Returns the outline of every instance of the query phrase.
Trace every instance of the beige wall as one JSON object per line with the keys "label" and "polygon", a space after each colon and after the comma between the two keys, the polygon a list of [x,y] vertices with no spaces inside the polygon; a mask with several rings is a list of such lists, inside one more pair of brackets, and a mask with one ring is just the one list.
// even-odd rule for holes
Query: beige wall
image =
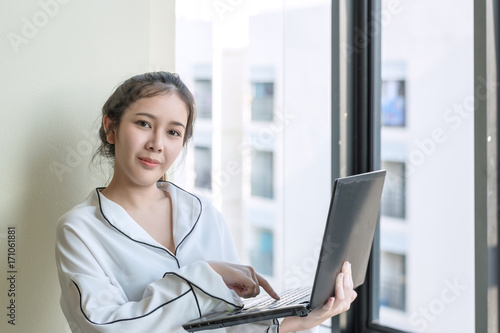
{"label": "beige wall", "polygon": [[[0,332],[70,332],[59,306],[59,288],[54,258],[54,232],[57,219],[74,205],[84,200],[92,188],[102,184],[97,172],[88,169],[101,106],[116,85],[130,75],[151,70],[174,70],[175,0],[110,0],[106,1],[50,0],[32,0],[14,1],[0,0],[0,129],[1,140],[0,243]],[[9,297],[8,234],[8,226],[16,228],[15,297]],[[16,311],[15,326],[8,324],[10,299],[15,299]]]}

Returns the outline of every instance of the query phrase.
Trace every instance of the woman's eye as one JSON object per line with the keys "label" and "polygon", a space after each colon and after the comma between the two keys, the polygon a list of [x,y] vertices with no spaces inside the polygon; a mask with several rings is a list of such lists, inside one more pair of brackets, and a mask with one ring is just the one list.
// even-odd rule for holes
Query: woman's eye
{"label": "woman's eye", "polygon": [[180,136],[181,135],[178,131],[172,130],[171,130],[167,132],[169,133],[168,134],[176,136]]}
{"label": "woman's eye", "polygon": [[151,127],[149,123],[145,121],[138,121],[137,124],[142,127],[146,127],[149,128]]}

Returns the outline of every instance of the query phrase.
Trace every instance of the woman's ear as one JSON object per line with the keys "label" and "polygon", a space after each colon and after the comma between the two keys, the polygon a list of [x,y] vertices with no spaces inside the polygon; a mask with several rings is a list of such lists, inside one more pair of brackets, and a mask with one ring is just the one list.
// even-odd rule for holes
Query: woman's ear
{"label": "woman's ear", "polygon": [[113,125],[113,122],[106,114],[103,118],[103,126],[106,134],[107,142],[110,144],[115,144],[116,138],[116,133],[115,129],[109,130],[111,129]]}

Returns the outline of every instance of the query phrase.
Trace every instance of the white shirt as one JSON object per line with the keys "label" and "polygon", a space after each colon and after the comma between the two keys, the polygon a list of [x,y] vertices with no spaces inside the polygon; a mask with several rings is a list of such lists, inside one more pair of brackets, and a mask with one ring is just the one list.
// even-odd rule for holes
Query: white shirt
{"label": "white shirt", "polygon": [[[73,332],[114,332],[127,333],[184,332],[181,325],[188,321],[199,317],[219,308],[233,309],[241,305],[238,296],[226,286],[222,279],[205,261],[212,260],[238,262],[237,252],[232,238],[221,214],[205,199],[191,194],[169,182],[160,182],[157,187],[169,192],[172,200],[173,214],[173,235],[175,247],[175,255],[156,241],[130,217],[123,208],[100,193],[99,189],[94,190],[85,201],[62,216],[57,225],[56,258],[61,288],[61,307]],[[242,325],[228,328],[226,332],[278,332],[278,326],[268,322]]]}

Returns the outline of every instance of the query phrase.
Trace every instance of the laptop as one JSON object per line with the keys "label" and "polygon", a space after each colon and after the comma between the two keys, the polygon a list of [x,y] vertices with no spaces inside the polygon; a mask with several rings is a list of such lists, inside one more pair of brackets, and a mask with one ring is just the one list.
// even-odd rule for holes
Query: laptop
{"label": "laptop", "polygon": [[318,260],[314,282],[311,287],[297,288],[280,293],[281,300],[274,300],[268,295],[264,298],[245,300],[243,308],[224,312],[211,313],[184,324],[183,328],[190,332],[233,326],[258,321],[294,316],[305,316],[313,310],[324,305],[330,296],[335,296],[335,280],[337,275],[341,270],[344,261],[349,261],[352,267],[354,288],[364,283],[369,259],[379,213],[382,190],[386,173],[385,169],[371,172],[335,179],[320,254]]}

